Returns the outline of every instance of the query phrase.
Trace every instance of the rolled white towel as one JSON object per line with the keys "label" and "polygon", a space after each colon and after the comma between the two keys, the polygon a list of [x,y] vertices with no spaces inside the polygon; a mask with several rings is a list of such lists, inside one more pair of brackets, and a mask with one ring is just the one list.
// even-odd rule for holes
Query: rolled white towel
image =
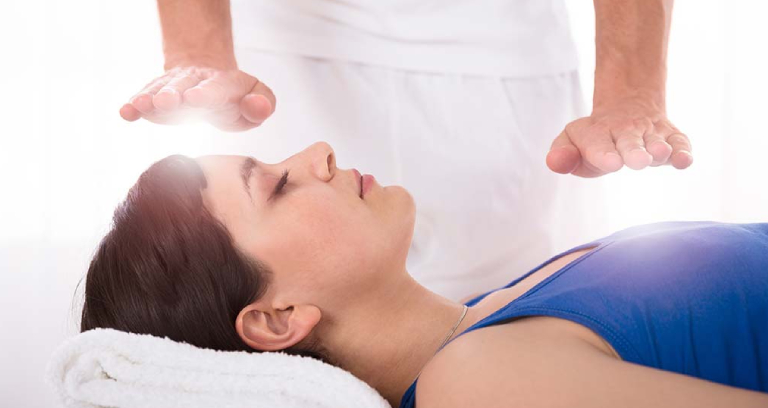
{"label": "rolled white towel", "polygon": [[387,401],[374,389],[348,372],[315,359],[276,352],[253,353],[241,352],[224,352],[199,348],[165,338],[123,332],[110,329],[95,329],[72,337],[59,346],[48,363],[46,379],[56,390],[64,406],[75,408],[113,407],[118,408],[334,408],[391,408]]}

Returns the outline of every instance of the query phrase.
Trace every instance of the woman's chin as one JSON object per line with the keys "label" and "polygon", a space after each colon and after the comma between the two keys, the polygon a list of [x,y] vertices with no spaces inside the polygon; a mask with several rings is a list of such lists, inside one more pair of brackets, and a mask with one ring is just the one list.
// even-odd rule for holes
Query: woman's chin
{"label": "woman's chin", "polygon": [[410,214],[410,218],[414,218],[415,212],[415,202],[413,197],[408,190],[401,186],[397,185],[384,187],[385,191],[386,190],[396,198],[397,204],[395,208],[397,208],[404,213]]}

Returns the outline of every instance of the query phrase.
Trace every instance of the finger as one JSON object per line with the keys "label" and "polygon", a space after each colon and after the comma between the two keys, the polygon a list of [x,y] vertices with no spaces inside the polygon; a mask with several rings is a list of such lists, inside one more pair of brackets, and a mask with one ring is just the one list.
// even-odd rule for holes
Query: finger
{"label": "finger", "polygon": [[637,124],[634,124],[625,128],[618,130],[613,133],[616,147],[624,162],[630,169],[639,170],[644,168],[652,163],[653,157],[647,152],[645,148],[643,136],[645,129]]}
{"label": "finger", "polygon": [[560,174],[568,174],[574,171],[579,165],[581,161],[581,156],[578,149],[571,141],[565,129],[555,139],[552,144],[549,152],[546,157],[546,165],[553,171]]}
{"label": "finger", "polygon": [[580,164],[571,174],[574,176],[585,178],[593,178],[602,176],[606,174],[606,172],[591,165],[585,160],[582,160]]}
{"label": "finger", "polygon": [[210,113],[207,118],[208,122],[220,129],[227,131],[241,131],[250,129],[258,126],[263,122],[252,122],[246,118],[241,114],[239,106],[235,105],[227,105],[224,107]]}
{"label": "finger", "polygon": [[125,103],[120,110],[120,116],[125,120],[131,122],[135,121],[141,118],[141,113],[134,106],[129,103]]}
{"label": "finger", "polygon": [[225,105],[228,100],[228,93],[225,87],[217,77],[204,80],[183,92],[183,102],[193,107],[204,108],[210,108],[219,107]]}
{"label": "finger", "polygon": [[651,155],[653,159],[651,166],[659,166],[667,163],[668,162],[672,152],[672,146],[666,142],[666,136],[672,132],[671,128],[663,122],[658,122],[653,124],[653,128],[646,132],[643,137],[646,149]]}
{"label": "finger", "polygon": [[181,73],[173,78],[154,95],[153,100],[153,104],[155,108],[161,111],[169,111],[178,107],[182,101],[182,96],[185,91],[200,83],[200,77],[189,71]]}
{"label": "finger", "polygon": [[582,130],[582,132],[591,132],[581,137],[581,140],[571,136],[581,153],[583,158],[593,167],[607,173],[617,171],[622,167],[624,163],[622,158],[617,151],[609,130],[592,126]]}
{"label": "finger", "polygon": [[205,115],[207,120],[216,126],[226,126],[231,124],[239,120],[242,116],[239,109],[238,105],[225,105],[224,107],[214,110],[209,111],[209,113]]}
{"label": "finger", "polygon": [[670,159],[671,164],[678,169],[684,169],[688,167],[692,164],[693,160],[690,141],[686,135],[678,131],[676,131],[667,137],[667,142],[671,145],[673,150]]}
{"label": "finger", "polygon": [[154,95],[171,79],[167,77],[162,77],[152,82],[143,89],[130,100],[130,104],[140,112],[143,114],[149,114],[156,110],[152,101]]}
{"label": "finger", "polygon": [[244,96],[240,102],[240,109],[244,117],[250,121],[256,123],[260,123],[267,119],[275,110],[276,103],[276,99],[270,88],[263,83],[259,80],[248,95]]}

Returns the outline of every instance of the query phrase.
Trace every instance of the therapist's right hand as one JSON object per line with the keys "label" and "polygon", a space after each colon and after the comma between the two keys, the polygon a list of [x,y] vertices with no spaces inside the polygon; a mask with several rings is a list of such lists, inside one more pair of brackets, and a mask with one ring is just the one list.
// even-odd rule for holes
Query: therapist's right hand
{"label": "therapist's right hand", "polygon": [[203,67],[188,66],[169,69],[165,74],[155,79],[129,100],[120,110],[121,117],[128,121],[135,121],[142,118],[154,123],[165,124],[175,124],[190,116],[199,117],[220,129],[228,131],[243,131],[259,126],[275,111],[276,99],[271,89],[254,77],[237,69],[219,69]]}

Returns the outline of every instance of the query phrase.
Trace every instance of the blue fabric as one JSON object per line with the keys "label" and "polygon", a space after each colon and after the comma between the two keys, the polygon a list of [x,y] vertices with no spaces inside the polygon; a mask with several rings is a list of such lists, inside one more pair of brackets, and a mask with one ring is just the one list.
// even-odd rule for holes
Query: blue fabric
{"label": "blue fabric", "polygon": [[[551,316],[573,321],[589,328],[609,342],[624,361],[683,374],[724,384],[768,393],[768,224],[729,224],[709,222],[669,222],[630,228],[607,237],[572,249],[549,260],[522,277],[499,289],[510,287],[557,258],[582,249],[595,247],[502,308],[470,327],[461,334],[524,316]],[[400,408],[414,408],[416,381],[409,387],[401,401]],[[483,299],[487,293],[465,303],[471,306]]]}

